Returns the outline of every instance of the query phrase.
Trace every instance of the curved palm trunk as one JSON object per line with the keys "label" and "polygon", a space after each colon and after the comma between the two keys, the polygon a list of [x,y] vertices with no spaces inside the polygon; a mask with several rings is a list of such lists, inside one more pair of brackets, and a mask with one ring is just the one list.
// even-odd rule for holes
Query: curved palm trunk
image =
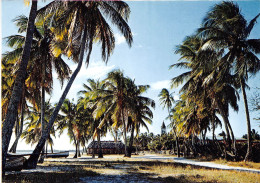
{"label": "curved palm trunk", "polygon": [[[18,133],[16,137],[15,141],[9,151],[9,152],[16,153],[16,151],[19,139],[20,139],[23,129],[24,114],[25,106],[25,98],[24,94],[25,96],[24,85],[23,87],[22,102],[21,116],[21,120],[20,125],[18,131]],[[18,118],[17,121],[18,123]]]}
{"label": "curved palm trunk", "polygon": [[26,35],[25,43],[22,55],[21,63],[16,77],[14,87],[13,89],[11,98],[9,103],[5,120],[3,123],[2,132],[2,171],[4,176],[4,170],[6,161],[6,157],[12,133],[12,130],[14,126],[16,115],[17,117],[18,104],[20,100],[22,93],[23,84],[25,80],[28,61],[29,61],[31,46],[32,41],[33,37],[34,27],[34,22],[36,17],[37,11],[37,0],[33,1],[32,0],[32,4],[29,17]]}
{"label": "curved palm trunk", "polygon": [[244,161],[247,161],[251,159],[252,153],[252,143],[251,130],[251,126],[249,112],[248,108],[247,97],[245,89],[245,84],[244,80],[240,79],[240,81],[242,92],[245,108],[247,124],[247,137],[248,135],[247,142],[248,144],[247,151]]}
{"label": "curved palm trunk", "polygon": [[[44,145],[56,118],[61,107],[73,83],[75,79],[81,68],[83,60],[85,47],[86,40],[87,34],[86,28],[85,26],[81,39],[81,46],[80,51],[79,62],[77,67],[73,73],[60,99],[58,104],[55,109],[50,119],[48,124],[43,133],[43,134],[40,139],[32,154],[26,162],[25,164],[25,168],[30,169],[36,168],[38,159],[41,151]],[[90,40],[89,45],[89,50],[87,58],[87,61],[89,61],[91,52],[92,50],[92,40]]]}
{"label": "curved palm trunk", "polygon": [[231,126],[229,122],[228,121],[228,126],[230,131],[232,140],[232,144],[233,152],[236,158],[237,153],[236,144],[236,140]]}
{"label": "curved palm trunk", "polygon": [[227,137],[227,141],[229,149],[231,148],[231,141],[230,134],[228,126],[229,122],[228,118],[225,113],[222,107],[218,102],[217,104],[218,108],[223,119],[225,127]]}
{"label": "curved palm trunk", "polygon": [[[42,68],[43,74],[41,83],[42,87],[41,100],[41,126],[42,134],[45,128],[45,86],[44,88],[45,79],[46,63],[44,62],[42,66]],[[45,150],[44,146],[42,149],[42,153],[40,158],[39,163],[43,163],[44,161],[44,148]],[[47,144],[43,145],[46,146],[46,145]]]}
{"label": "curved palm trunk", "polygon": [[48,142],[47,145],[45,147],[45,152],[47,155],[48,151]]}

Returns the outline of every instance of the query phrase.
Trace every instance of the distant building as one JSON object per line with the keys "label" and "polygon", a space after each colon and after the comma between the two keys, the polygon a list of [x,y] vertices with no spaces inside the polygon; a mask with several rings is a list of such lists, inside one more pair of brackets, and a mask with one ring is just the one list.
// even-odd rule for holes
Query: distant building
{"label": "distant building", "polygon": [[[102,153],[105,154],[122,154],[126,153],[124,151],[125,145],[120,141],[116,142],[112,141],[101,141],[101,145]],[[98,145],[98,141],[94,141],[93,143],[93,141],[88,145],[87,150],[87,154],[91,154],[93,153],[93,149],[95,154],[98,154],[98,149],[99,151]]]}
{"label": "distant building", "polygon": [[164,121],[163,122],[161,128],[161,135],[166,134],[166,127]]}

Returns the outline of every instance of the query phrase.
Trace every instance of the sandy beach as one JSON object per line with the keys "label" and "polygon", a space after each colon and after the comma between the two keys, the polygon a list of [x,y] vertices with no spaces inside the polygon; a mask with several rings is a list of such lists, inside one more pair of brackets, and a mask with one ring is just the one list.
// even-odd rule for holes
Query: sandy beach
{"label": "sandy beach", "polygon": [[[125,158],[121,155],[108,155],[101,159],[95,158],[94,159],[89,156],[84,155],[80,158],[74,159],[72,155],[67,158],[54,158],[56,159],[49,158],[42,164],[38,164],[37,169],[27,170],[23,170],[20,172],[7,172],[3,182],[7,183],[12,182],[36,182],[113,182],[117,183],[128,182],[192,182],[233,182],[236,180],[236,182],[253,182],[256,180],[260,180],[260,173],[244,172],[239,172],[240,176],[237,176],[237,171],[233,170],[218,170],[215,168],[204,167],[196,165],[182,163],[181,161],[174,161],[173,156],[168,156],[156,154],[147,154],[145,155],[133,155],[132,158]],[[225,179],[226,176],[233,179]],[[246,179],[242,179],[243,175]],[[234,179],[231,177],[238,177]]]}

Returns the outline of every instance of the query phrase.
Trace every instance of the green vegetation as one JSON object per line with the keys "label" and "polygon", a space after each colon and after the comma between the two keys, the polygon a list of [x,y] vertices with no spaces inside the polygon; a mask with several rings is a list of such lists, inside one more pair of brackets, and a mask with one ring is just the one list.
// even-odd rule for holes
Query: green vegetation
{"label": "green vegetation", "polygon": [[[133,151],[148,150],[158,152],[169,150],[180,158],[181,154],[186,157],[211,156],[216,159],[223,158],[235,161],[245,160],[260,161],[260,144],[253,140],[259,140],[259,134],[251,127],[246,90],[249,77],[257,74],[260,69],[260,64],[258,56],[260,52],[260,42],[258,38],[251,39],[250,34],[260,15],[260,13],[250,21],[246,20],[237,4],[227,1],[216,4],[205,16],[199,29],[191,35],[187,36],[181,44],[176,47],[175,51],[180,57],[179,62],[171,65],[170,69],[183,68],[188,70],[171,80],[171,87],[181,86],[179,100],[174,100],[173,93],[164,87],[158,96],[163,109],[167,107],[170,133],[158,135],[144,133],[140,134],[140,130],[143,126],[149,132],[148,125],[152,123],[155,101],[145,96],[150,86],[146,85],[136,85],[135,80],[128,77],[119,69],[110,72],[104,80],[95,80],[88,78],[83,90],[78,92],[80,97],[77,101],[66,99],[67,95],[82,66],[84,56],[88,65],[94,44],[100,43],[102,60],[107,62],[115,47],[115,36],[112,28],[116,28],[123,36],[130,47],[133,41],[132,32],[127,22],[131,10],[126,2],[118,1],[53,1],[37,11],[37,1],[32,1],[31,13],[28,18],[24,16],[17,17],[14,21],[18,28],[19,35],[13,35],[5,38],[5,43],[13,50],[3,54],[2,61],[2,112],[3,122],[2,144],[3,171],[14,126],[16,139],[9,152],[16,152],[18,141],[21,137],[25,139],[27,143],[37,144],[32,154],[23,166],[29,169],[36,168],[37,163],[41,152],[48,148],[48,143],[53,150],[53,136],[60,135],[67,129],[70,140],[74,143],[76,152],[74,158],[81,156],[80,147],[86,150],[86,144],[91,140],[97,140],[99,145],[98,157],[103,158],[100,139],[110,132],[116,142],[122,134],[125,145],[125,156],[130,158]],[[247,134],[243,137],[247,139],[247,143],[236,143],[235,135],[229,120],[229,110],[239,111],[238,104],[239,92],[241,90],[246,112]],[[45,93],[51,94],[53,87],[54,69],[62,86],[66,79],[68,82],[57,104],[52,104],[45,99]],[[179,177],[188,181],[216,181],[215,177],[208,177],[204,174],[195,172],[195,173]],[[149,168],[139,168],[145,170],[156,171],[160,169],[169,172],[175,167],[160,165]],[[259,111],[259,94],[249,100],[253,110]],[[73,60],[78,65],[73,74],[63,57]],[[222,142],[216,139],[215,129],[220,126],[224,128]],[[205,136],[211,130],[213,139],[209,141]],[[58,176],[51,174],[51,180],[56,181]],[[179,179],[170,177],[170,181]],[[225,177],[222,181],[231,181]],[[85,172],[79,171],[79,176]]]}
{"label": "green vegetation", "polygon": [[57,168],[61,170],[57,172],[55,170],[44,173],[24,173],[12,174],[5,176],[3,183],[12,182],[65,182],[70,182],[93,181],[97,180],[106,182],[111,180],[122,181],[130,181],[161,182],[200,182],[239,182],[243,183],[244,182],[253,183],[260,178],[259,174],[244,172],[226,171],[209,169],[169,162],[164,162],[146,161],[142,159],[138,159],[121,158],[117,160],[109,157],[110,160],[78,162],[46,162],[40,165],[39,168],[46,169]]}
{"label": "green vegetation", "polygon": [[[180,55],[181,62],[171,65],[170,68],[182,67],[188,69],[188,71],[172,79],[172,87],[182,85],[180,92],[181,96],[174,106],[171,124],[174,134],[176,130],[185,136],[191,136],[192,138],[197,135],[202,134],[204,143],[207,131],[211,128],[213,139],[213,146],[220,146],[212,149],[219,151],[219,155],[215,155],[236,160],[243,157],[245,161],[254,159],[256,161],[255,157],[258,147],[253,153],[252,146],[252,141],[250,121],[246,94],[245,89],[246,83],[250,75],[255,75],[259,70],[259,59],[256,55],[260,53],[259,46],[260,48],[259,39],[250,39],[248,38],[260,14],[250,21],[246,21],[237,4],[224,1],[214,6],[206,15],[200,28],[192,35],[186,37],[182,44],[178,45],[175,52]],[[229,107],[238,112],[238,106],[237,102],[239,98],[238,91],[240,87],[245,105],[248,131],[247,136],[247,153],[243,154],[241,144],[238,149],[233,131],[229,121]],[[223,125],[225,128],[224,139],[227,143],[223,148],[221,144],[216,144],[215,129],[221,122],[217,115],[218,114],[223,118]],[[193,154],[197,153],[192,140]]]}

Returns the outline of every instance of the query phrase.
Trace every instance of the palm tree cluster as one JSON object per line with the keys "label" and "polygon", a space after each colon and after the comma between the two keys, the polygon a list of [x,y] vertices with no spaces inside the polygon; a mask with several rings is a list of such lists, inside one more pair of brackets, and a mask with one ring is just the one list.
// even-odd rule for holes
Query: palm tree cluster
{"label": "palm tree cluster", "polygon": [[[32,103],[35,108],[41,108],[41,112],[42,134],[34,151],[25,165],[29,168],[35,168],[41,151],[53,128],[54,122],[58,117],[59,111],[82,65],[84,53],[87,53],[86,58],[86,63],[89,64],[93,43],[100,43],[102,57],[105,62],[107,62],[115,47],[115,38],[110,23],[121,32],[130,47],[133,40],[131,30],[127,23],[130,12],[130,8],[125,2],[119,1],[53,1],[37,11],[37,0],[32,2],[29,18],[21,16],[16,20],[20,33],[26,32],[26,36],[18,35],[11,36],[7,38],[7,44],[14,50],[4,54],[2,62],[3,70],[3,75],[2,80],[5,86],[2,92],[3,98],[3,108],[2,112],[3,116],[2,141],[2,169],[4,172],[6,157],[14,125],[16,124],[17,137],[21,136],[22,130],[24,109],[27,109],[27,101]],[[51,93],[53,76],[52,71],[54,68],[57,72],[58,76],[62,83],[65,78],[69,80],[58,103],[52,113],[47,123],[44,119],[45,103],[45,92]],[[67,65],[63,60],[64,56],[68,57],[78,64],[76,69],[70,77],[70,70]]]}
{"label": "palm tree cluster", "polygon": [[[221,116],[227,139],[227,150],[235,156],[237,152],[236,148],[235,137],[229,119],[229,114],[230,106],[233,110],[238,111],[239,89],[241,87],[242,95],[244,100],[248,133],[248,146],[247,153],[244,158],[246,160],[250,159],[252,151],[251,144],[251,129],[245,88],[248,87],[246,83],[250,75],[255,75],[260,69],[260,62],[257,56],[260,52],[260,39],[249,39],[249,36],[260,14],[248,22],[241,13],[241,11],[237,4],[229,1],[225,1],[215,5],[208,13],[203,20],[201,27],[192,35],[186,37],[182,44],[177,46],[175,53],[181,55],[180,62],[170,65],[170,68],[184,68],[189,70],[171,80],[172,87],[182,85],[180,92],[180,100],[177,101],[170,116],[173,129],[187,135],[192,135],[205,134],[211,128],[213,132],[213,139],[216,138],[214,132],[216,127],[222,124],[218,116]],[[171,106],[165,101],[169,111]]]}
{"label": "palm tree cluster", "polygon": [[[90,111],[92,111],[93,127],[93,141],[96,136],[99,143],[99,147],[101,147],[100,141],[100,137],[105,135],[109,131],[113,134],[115,134],[115,141],[117,141],[119,132],[123,130],[123,136],[125,143],[125,156],[131,157],[132,148],[135,136],[138,136],[141,127],[145,127],[148,131],[147,123],[150,124],[152,123],[153,114],[150,107],[155,107],[155,102],[151,99],[142,95],[145,92],[149,89],[149,85],[136,85],[134,80],[124,76],[123,72],[116,70],[109,73],[106,79],[102,81],[95,81],[91,79],[88,80],[89,85],[83,85],[87,89],[79,92],[82,96],[79,100],[81,104],[85,108],[89,108]],[[130,132],[130,139],[128,144],[127,142],[127,133]],[[99,157],[102,157],[101,151],[99,151]]]}

